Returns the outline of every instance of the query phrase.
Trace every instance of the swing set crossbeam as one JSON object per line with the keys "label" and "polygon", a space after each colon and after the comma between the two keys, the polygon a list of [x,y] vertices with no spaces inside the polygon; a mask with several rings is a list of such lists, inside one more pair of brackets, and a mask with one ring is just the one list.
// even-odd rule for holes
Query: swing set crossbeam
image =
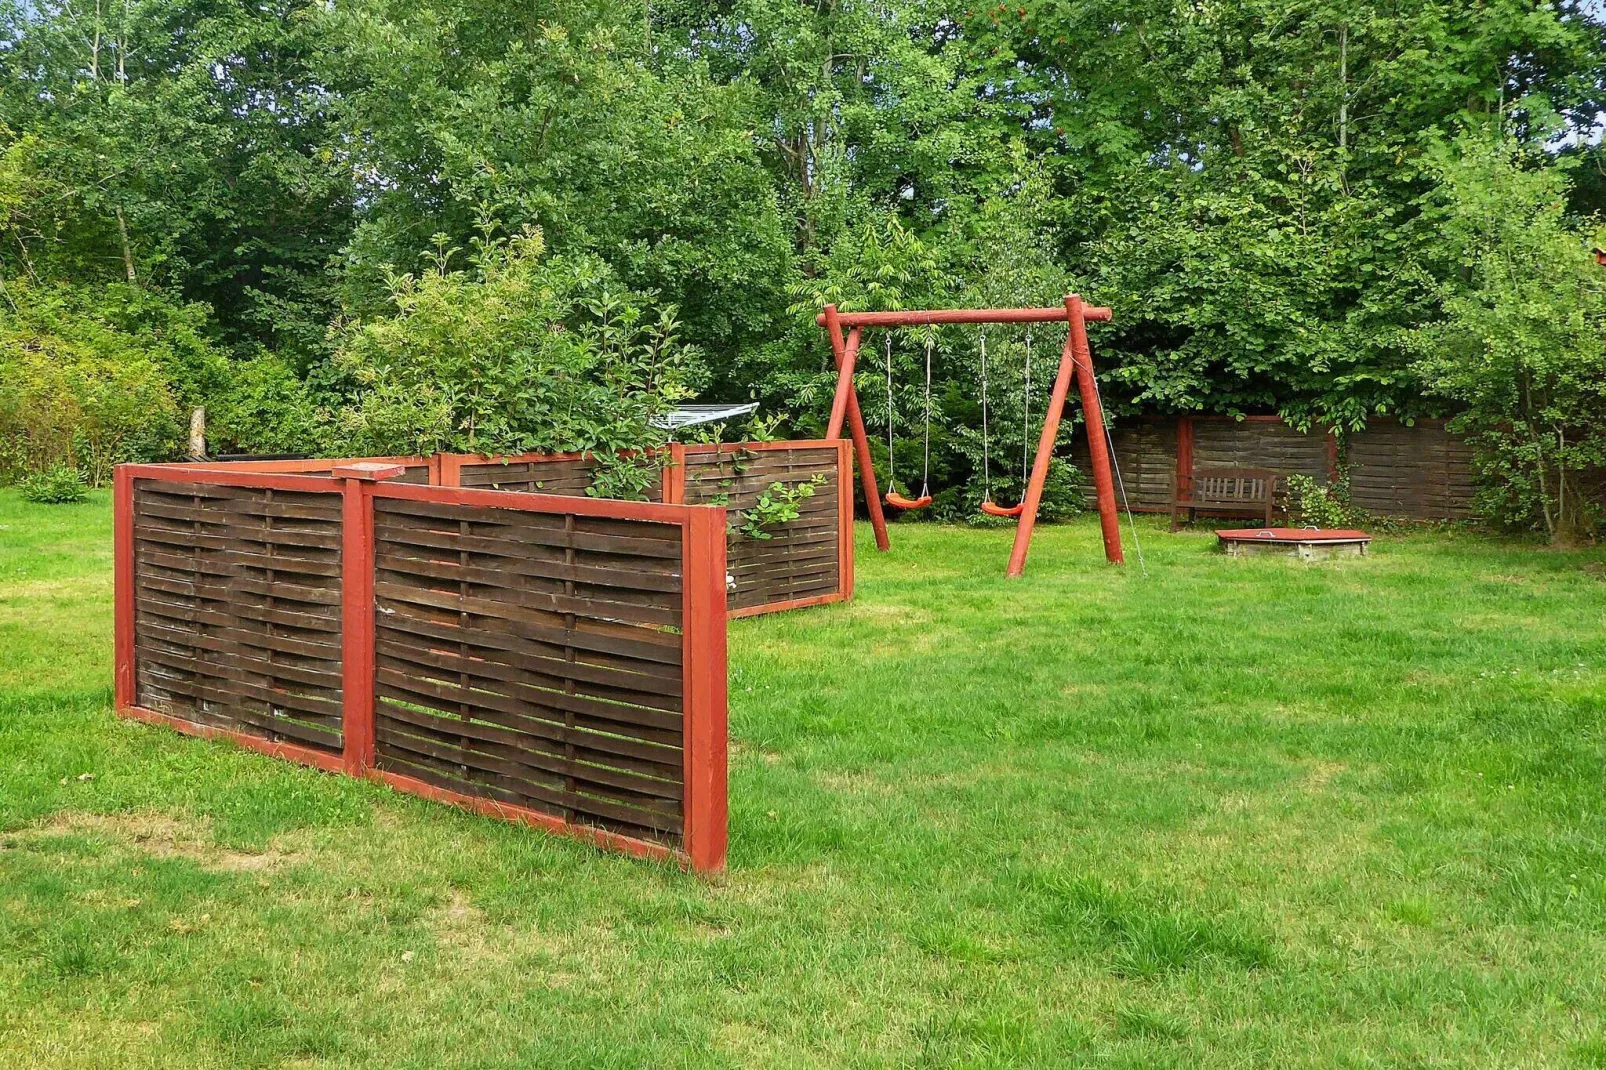
{"label": "swing set crossbeam", "polygon": [[[849,329],[870,327],[879,328],[953,324],[1068,322],[1069,315],[1066,307],[1007,309],[956,309],[844,313],[836,312],[835,306],[829,306],[827,311],[816,316],[817,325],[829,327],[833,315],[839,327]],[[1099,306],[1083,306],[1083,319],[1088,322],[1109,322],[1113,314],[1111,308]]]}
{"label": "swing set crossbeam", "polygon": [[1123,562],[1110,459],[1104,446],[1105,428],[1086,331],[1087,322],[1108,322],[1112,316],[1111,308],[1084,305],[1080,295],[1070,294],[1061,307],[1045,309],[965,309],[840,313],[834,305],[826,305],[816,321],[827,330],[839,376],[825,438],[840,439],[845,425],[850,431],[865,497],[878,549],[886,552],[890,545],[873,467],[868,437],[853,380],[863,329],[958,324],[1064,322],[1069,326],[1025,495],[1019,506],[1018,524],[1006,575],[1014,578],[1022,575],[1060,422],[1073,380],[1078,389],[1090,444],[1091,466],[1107,561],[1116,564]]}

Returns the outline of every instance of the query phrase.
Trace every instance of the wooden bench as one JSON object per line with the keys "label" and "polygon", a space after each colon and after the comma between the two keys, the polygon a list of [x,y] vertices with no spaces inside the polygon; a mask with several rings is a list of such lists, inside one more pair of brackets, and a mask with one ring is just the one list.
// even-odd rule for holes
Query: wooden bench
{"label": "wooden bench", "polygon": [[1197,469],[1192,476],[1191,487],[1186,493],[1179,492],[1174,476],[1170,503],[1172,532],[1180,528],[1179,516],[1185,511],[1190,524],[1198,513],[1262,519],[1267,528],[1271,526],[1275,512],[1286,511],[1287,475],[1273,470],[1254,468]]}

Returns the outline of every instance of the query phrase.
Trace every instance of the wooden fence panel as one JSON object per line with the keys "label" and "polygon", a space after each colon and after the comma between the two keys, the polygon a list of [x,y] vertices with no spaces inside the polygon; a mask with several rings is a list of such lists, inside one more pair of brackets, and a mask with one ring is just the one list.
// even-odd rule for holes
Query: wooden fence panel
{"label": "wooden fence panel", "polygon": [[115,706],[121,715],[338,772],[380,779],[401,790],[574,836],[640,857],[678,857],[700,871],[723,868],[726,842],[725,512],[715,508],[553,497],[379,481],[371,469],[338,478],[228,466],[123,465],[115,473]]}
{"label": "wooden fence panel", "polygon": [[683,766],[682,527],[672,524],[389,499],[375,499],[376,686],[376,766],[461,795],[512,804],[573,823],[679,847],[683,826]]}
{"label": "wooden fence panel", "polygon": [[734,616],[839,600],[851,594],[851,493],[846,447],[836,442],[789,443],[779,442],[684,447],[683,501],[687,504],[720,504],[734,513],[751,508],[760,496],[776,483],[792,485],[822,478],[813,495],[799,503],[799,518],[768,530],[768,539],[756,539],[736,531],[727,540],[728,606]]}
{"label": "wooden fence panel", "polygon": [[132,598],[135,704],[168,717],[335,754],[342,749],[341,545],[342,505],[338,494],[141,479],[132,491]]}
{"label": "wooden fence panel", "polygon": [[1419,420],[1409,426],[1392,419],[1373,418],[1363,431],[1352,434],[1347,441],[1351,499],[1356,507],[1368,513],[1417,519],[1466,519],[1475,515],[1471,447],[1448,433],[1443,420]]}
{"label": "wooden fence panel", "polygon": [[1240,421],[1227,417],[1194,417],[1194,469],[1259,467],[1289,474],[1303,474],[1324,482],[1328,477],[1330,457],[1327,436],[1319,432],[1300,432],[1276,418],[1252,418]]}
{"label": "wooden fence panel", "polygon": [[[1176,464],[1177,432],[1175,419],[1140,418],[1121,422],[1110,431],[1114,446],[1114,458],[1133,511],[1165,510],[1169,508],[1169,497]],[[1087,436],[1079,429],[1071,448],[1071,463],[1082,473],[1090,472]],[[1085,490],[1085,508],[1096,509],[1095,491],[1089,478]]]}
{"label": "wooden fence panel", "polygon": [[[597,466],[596,457],[589,455],[522,455],[509,458],[485,458],[465,457],[458,460],[458,484],[463,487],[549,494],[563,496],[586,496],[592,484]],[[663,495],[663,478],[661,470],[645,494],[649,500],[660,501]]]}

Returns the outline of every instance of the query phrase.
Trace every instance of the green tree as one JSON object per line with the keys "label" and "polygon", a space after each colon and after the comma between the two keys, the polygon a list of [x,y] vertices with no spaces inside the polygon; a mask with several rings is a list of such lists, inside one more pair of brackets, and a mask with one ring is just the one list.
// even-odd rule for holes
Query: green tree
{"label": "green tree", "polygon": [[1569,543],[1597,529],[1602,519],[1599,493],[1606,467],[1606,273],[1590,255],[1590,233],[1568,214],[1566,176],[1513,143],[1496,144],[1469,136],[1441,160],[1441,222],[1447,240],[1461,250],[1465,274],[1442,285],[1443,318],[1418,331],[1419,373],[1430,390],[1465,407],[1454,423],[1477,448],[1485,484],[1484,505],[1494,518],[1516,525],[1541,528],[1553,541]]}

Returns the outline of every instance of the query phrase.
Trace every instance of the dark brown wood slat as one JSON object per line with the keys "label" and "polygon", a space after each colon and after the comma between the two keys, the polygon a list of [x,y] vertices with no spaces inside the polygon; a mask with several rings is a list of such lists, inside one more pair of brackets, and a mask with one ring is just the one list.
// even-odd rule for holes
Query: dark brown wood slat
{"label": "dark brown wood slat", "polygon": [[532,656],[532,643],[511,631],[495,631],[483,626],[464,626],[456,622],[450,624],[399,612],[384,614],[379,623],[381,638],[418,647],[417,635],[470,651],[473,656],[492,662],[518,667],[530,674],[532,684],[562,688],[571,682],[581,698],[645,707],[678,714],[682,708],[682,695],[645,692],[634,688],[612,687],[600,681],[579,680],[572,674],[565,676],[554,675],[554,671],[567,673],[567,660],[557,667],[551,666],[552,655],[544,653]]}
{"label": "dark brown wood slat", "polygon": [[434,578],[498,586],[505,584],[509,575],[537,577],[557,581],[568,581],[605,587],[618,587],[630,590],[680,593],[682,586],[678,572],[653,573],[636,570],[565,564],[561,561],[514,561],[511,567],[487,568],[419,557],[400,552],[389,543],[382,543],[377,562],[381,568]]}
{"label": "dark brown wood slat", "polygon": [[389,580],[380,580],[374,585],[378,598],[495,618],[522,620],[541,623],[540,613],[570,613],[592,620],[644,625],[679,626],[680,608],[651,604],[644,594],[642,602],[626,602],[617,597],[604,602],[597,599],[524,589],[508,591],[506,597],[518,601],[503,601],[451,593]]}
{"label": "dark brown wood slat", "polygon": [[[486,630],[560,649],[572,647],[594,656],[593,663],[619,666],[628,669],[636,662],[643,661],[679,667],[684,656],[680,633],[650,627],[591,620],[554,613],[519,613],[514,615],[469,614],[478,617],[489,617],[474,629]],[[462,641],[460,614],[451,609],[398,601],[396,605],[386,605],[382,615],[388,617],[395,614],[434,624],[436,628],[408,629],[435,637]],[[406,625],[386,620],[386,624],[402,628]]]}
{"label": "dark brown wood slat", "polygon": [[[415,702],[449,702],[460,707],[479,707],[519,715],[538,715],[542,704],[560,715],[564,712],[555,698],[566,693],[552,688],[552,702],[546,702],[546,695],[523,691],[508,696],[502,693],[528,685],[495,680],[488,675],[482,680],[472,681],[483,689],[472,689],[458,681],[429,680],[410,660],[382,657],[384,672],[377,673],[377,679],[386,686],[408,692],[406,699]],[[678,741],[678,724],[671,732],[661,719],[652,717],[653,710],[619,704],[603,710],[590,710],[589,715],[610,725],[614,731],[626,731],[663,742]],[[649,726],[658,726],[659,731],[649,736]]]}
{"label": "dark brown wood slat", "polygon": [[[562,756],[571,753],[590,763],[632,772],[654,780],[680,782],[683,772],[683,755],[679,746],[647,743],[640,738],[585,729],[565,724],[561,718],[553,720],[478,708],[471,713],[473,723],[505,730],[544,753]],[[434,726],[437,721],[419,718],[443,718],[454,725],[465,723],[456,709],[443,710],[408,697],[380,694],[377,707],[387,715],[402,721]]]}
{"label": "dark brown wood slat", "polygon": [[[337,670],[290,663],[282,660],[271,662],[235,651],[228,659],[204,659],[203,663],[213,665],[218,673],[245,671],[300,685],[335,699],[341,694],[342,680]],[[160,664],[169,661],[171,644],[164,646],[159,640],[140,648],[140,657]],[[192,658],[195,648],[186,646],[182,650],[184,656]]]}
{"label": "dark brown wood slat", "polygon": [[[520,776],[519,766],[554,778],[560,787],[565,777],[594,784],[626,803],[639,799],[643,805],[661,805],[662,799],[677,803],[684,797],[678,774],[672,779],[648,776],[612,765],[606,754],[588,754],[579,760],[566,756],[564,744],[497,725],[385,703],[381,714],[388,740],[402,734],[436,741],[444,747],[474,751],[504,763],[507,767],[486,766],[494,770]],[[473,746],[463,746],[462,740],[472,741]],[[459,764],[476,764],[466,759]]]}
{"label": "dark brown wood slat", "polygon": [[490,663],[470,663],[471,667],[459,667],[457,679],[443,679],[448,670],[421,664],[426,659],[397,654],[393,643],[377,658],[381,672],[375,675],[382,685],[410,692],[407,699],[435,707],[439,703],[448,703],[448,711],[475,706],[515,716],[584,726],[587,730],[615,733],[667,746],[680,747],[682,727],[680,715],[628,703],[587,702],[585,696],[543,683],[508,674],[519,667]]}
{"label": "dark brown wood slat", "polygon": [[383,769],[393,760],[432,770],[438,775],[473,786],[462,794],[487,796],[538,808],[590,824],[598,817],[632,828],[662,834],[678,834],[682,824],[678,809],[630,806],[588,793],[552,789],[539,781],[440,757],[419,737],[396,733],[388,736],[379,746]]}
{"label": "dark brown wood slat", "polygon": [[340,656],[339,642],[310,642],[284,636],[232,628],[219,630],[205,635],[196,632],[177,629],[146,619],[136,619],[136,635],[162,639],[178,643],[188,642],[197,648],[224,654],[231,652],[236,644],[243,644],[265,651],[273,651],[338,661]]}
{"label": "dark brown wood slat", "polygon": [[[496,691],[499,682],[520,685],[515,694],[531,704],[530,716],[541,716],[549,709],[554,716],[573,715],[573,722],[600,731],[627,732],[679,747],[681,713],[664,707],[682,705],[679,700],[593,687],[566,689],[568,681],[531,669],[526,661],[510,651],[477,651],[466,658],[450,650],[420,649],[411,642],[398,642],[394,633],[382,632],[376,645],[382,665],[401,668],[420,679],[435,678],[437,673],[468,675],[480,686]],[[587,691],[607,691],[607,695],[592,694]]]}
{"label": "dark brown wood slat", "polygon": [[135,600],[139,611],[188,623],[204,623],[227,627],[236,618],[263,623],[273,623],[313,631],[339,632],[341,625],[339,614],[314,614],[291,609],[270,608],[244,602],[229,602],[232,613],[203,608],[192,602],[167,601],[155,596],[142,595]]}
{"label": "dark brown wood slat", "polygon": [[194,579],[180,578],[185,574],[175,570],[174,575],[155,575],[141,568],[135,581],[141,590],[159,591],[173,596],[230,601],[241,595],[257,597],[272,597],[281,602],[290,601],[320,606],[339,606],[340,590],[338,584],[323,586],[296,584],[285,581],[268,582],[259,578],[241,576],[229,577],[226,583],[210,583]]}

